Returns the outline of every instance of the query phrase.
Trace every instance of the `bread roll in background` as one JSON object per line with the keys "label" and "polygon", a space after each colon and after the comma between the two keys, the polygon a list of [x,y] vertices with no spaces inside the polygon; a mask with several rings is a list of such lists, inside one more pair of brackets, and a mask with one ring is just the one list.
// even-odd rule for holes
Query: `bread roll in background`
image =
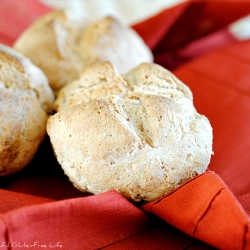
{"label": "bread roll in background", "polygon": [[25,167],[32,159],[44,137],[46,133],[46,124],[48,117],[52,112],[53,108],[54,96],[52,90],[48,84],[48,80],[44,73],[28,59],[11,48],[4,45],[0,44],[0,128],[0,176],[5,176],[19,171]]}
{"label": "bread roll in background", "polygon": [[36,65],[42,69],[48,78],[51,86],[55,94],[64,86],[70,82],[78,78],[84,68],[92,63],[100,61],[110,61],[115,64],[120,73],[125,73],[139,64],[143,62],[153,62],[153,57],[151,51],[136,32],[130,27],[125,25],[115,18],[109,17],[105,17],[99,21],[93,22],[89,20],[77,19],[60,11],[54,11],[44,16],[31,25],[17,40],[13,46],[17,50],[32,60]]}
{"label": "bread roll in background", "polygon": [[65,173],[77,189],[95,194],[115,189],[128,199],[134,201],[152,201],[168,193],[189,179],[204,172],[209,164],[212,153],[212,128],[208,120],[205,116],[198,114],[193,104],[193,98],[191,90],[170,72],[159,65],[147,63],[143,63],[122,76],[117,71],[115,67],[109,62],[102,62],[89,66],[82,74],[79,80],[75,81],[61,89],[54,106],[59,111],[48,119],[47,130],[57,159]]}

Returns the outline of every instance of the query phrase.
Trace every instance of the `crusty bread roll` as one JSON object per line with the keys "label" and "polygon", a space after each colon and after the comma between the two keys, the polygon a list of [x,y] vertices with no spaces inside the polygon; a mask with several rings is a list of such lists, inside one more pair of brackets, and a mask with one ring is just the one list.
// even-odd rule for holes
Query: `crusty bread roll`
{"label": "crusty bread roll", "polygon": [[138,202],[142,200],[147,202],[152,201],[171,191],[187,180],[205,171],[210,161],[212,150],[212,128],[207,118],[197,113],[193,105],[192,94],[189,88],[168,71],[159,65],[146,63],[140,65],[122,77],[110,63],[104,62],[93,65],[85,70],[78,81],[72,83],[61,89],[55,105],[59,111],[48,119],[47,129],[55,154],[65,173],[78,189],[96,194],[113,189],[117,190],[128,199]]}
{"label": "crusty bread roll", "polygon": [[38,148],[46,133],[46,122],[53,109],[54,96],[52,90],[49,86],[47,78],[42,71],[29,60],[11,48],[0,44],[0,117],[1,121],[0,126],[0,176],[8,175],[16,172],[22,169],[30,162]]}
{"label": "crusty bread roll", "polygon": [[78,78],[83,69],[94,62],[101,61],[110,61],[115,64],[121,74],[128,71],[132,68],[143,62],[152,62],[153,57],[151,52],[137,33],[129,27],[124,25],[117,19],[110,17],[106,17],[96,22],[91,22],[88,20],[77,20],[61,11],[54,11],[44,16],[38,20],[25,31],[17,40],[13,47],[29,58],[44,71],[48,78],[51,86],[56,94],[61,87]]}
{"label": "crusty bread roll", "polygon": [[117,71],[115,67],[109,62],[104,62],[100,63],[94,64],[86,68],[80,78],[67,85],[60,90],[54,104],[54,110],[58,112],[70,106],[96,99],[104,98],[109,96],[118,95],[123,97],[129,93],[142,92],[151,94],[162,95],[187,102],[193,102],[193,95],[189,88],[178,79],[171,73],[157,64],[143,63],[133,69],[122,77]]}

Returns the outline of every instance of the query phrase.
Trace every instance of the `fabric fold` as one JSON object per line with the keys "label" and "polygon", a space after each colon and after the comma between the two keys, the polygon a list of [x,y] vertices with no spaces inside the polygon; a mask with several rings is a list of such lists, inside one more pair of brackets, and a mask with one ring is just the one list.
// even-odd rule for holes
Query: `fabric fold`
{"label": "fabric fold", "polygon": [[[155,58],[155,62],[160,64],[170,70],[173,70],[193,59],[205,53],[224,46],[237,42],[237,38],[232,35],[228,30],[228,26],[237,20],[249,14],[250,2],[246,1],[239,1],[235,0],[229,1],[197,0],[190,0],[168,9],[164,10],[158,14],[142,22],[133,25],[133,27],[142,37],[152,50]],[[222,8],[227,15],[222,15],[221,12]]]}
{"label": "fabric fold", "polygon": [[[106,192],[102,194],[76,198],[80,193],[75,191],[63,174],[54,163],[48,164],[42,147],[39,156],[22,174],[6,179],[5,188],[0,190],[1,201],[0,206],[0,249],[17,249],[29,248],[37,249],[46,248],[81,249],[197,249],[250,249],[250,203],[249,160],[248,151],[250,144],[250,121],[249,116],[250,108],[250,70],[250,40],[240,42],[229,34],[227,28],[232,22],[250,13],[250,2],[234,0],[230,1],[198,0],[190,0],[169,9],[164,10],[157,15],[133,26],[153,51],[156,62],[169,69],[181,80],[190,87],[194,95],[194,102],[198,111],[208,117],[214,129],[214,155],[209,166],[212,171],[208,171],[187,182],[169,194],[151,203],[140,205],[132,204],[115,191]],[[0,27],[0,41],[10,46],[20,33],[34,20],[51,9],[34,0],[19,1],[9,0],[3,3],[0,10],[0,21],[5,24]]]}
{"label": "fabric fold", "polygon": [[4,231],[4,225],[3,221],[5,221],[8,235],[5,239],[12,244],[13,249],[32,248],[38,249],[43,246],[47,248],[58,247],[65,249],[98,249],[109,245],[138,233],[148,227],[151,220],[151,218],[140,210],[127,201],[117,192],[112,191],[100,195],[83,198],[78,198],[37,205],[28,206],[17,209],[7,213],[0,220],[0,226]]}
{"label": "fabric fold", "polygon": [[186,2],[184,3],[177,6],[179,7],[174,7],[167,9],[166,9],[159,13],[159,14],[147,19],[146,20],[132,26],[140,35],[144,40],[146,44],[150,47],[151,50],[154,50],[161,41],[169,32],[176,23],[182,16],[183,14],[191,4],[191,2]]}
{"label": "fabric fold", "polygon": [[219,176],[208,170],[207,172],[186,183],[176,190],[160,199],[154,202],[149,203],[142,206],[142,209],[158,216],[187,234],[193,237],[201,240],[211,245],[220,249],[243,249],[248,236],[248,229],[250,221],[248,216],[236,199],[228,189]]}

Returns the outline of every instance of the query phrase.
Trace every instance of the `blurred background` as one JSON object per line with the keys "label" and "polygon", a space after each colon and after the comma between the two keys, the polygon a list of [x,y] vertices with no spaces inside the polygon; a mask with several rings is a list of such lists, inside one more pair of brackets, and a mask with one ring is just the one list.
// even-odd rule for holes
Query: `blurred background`
{"label": "blurred background", "polygon": [[85,17],[86,18],[97,19],[101,18],[105,15],[111,15],[117,17],[125,23],[131,24],[139,22],[161,11],[165,8],[173,6],[188,0],[124,0],[75,0],[71,1],[67,0],[40,0],[40,2],[44,3],[49,6],[57,9],[61,9],[72,12],[76,15]]}

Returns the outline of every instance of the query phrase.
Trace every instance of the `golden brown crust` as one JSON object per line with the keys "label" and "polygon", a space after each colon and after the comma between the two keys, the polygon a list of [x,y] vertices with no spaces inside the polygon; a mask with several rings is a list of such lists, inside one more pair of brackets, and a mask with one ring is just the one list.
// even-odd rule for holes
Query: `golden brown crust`
{"label": "golden brown crust", "polygon": [[126,74],[124,75],[124,79],[128,85],[134,92],[139,91],[145,91],[151,93],[157,93],[158,95],[162,95],[177,99],[182,98],[186,98],[192,101],[193,99],[193,95],[190,89],[173,74],[161,66],[157,64],[149,63],[142,63],[136,67]]}
{"label": "golden brown crust", "polygon": [[81,71],[81,67],[78,58],[74,53],[74,42],[75,44],[74,36],[78,29],[73,26],[71,26],[63,12],[59,11],[55,11],[46,15],[37,21],[18,38],[14,45],[14,48],[30,59],[35,64],[40,68],[41,68],[48,78],[52,89],[56,92],[64,85],[69,82],[78,77]]}
{"label": "golden brown crust", "polygon": [[[193,105],[191,91],[169,71],[155,64],[142,64],[125,75],[123,79],[117,73],[112,65],[104,62],[93,65],[82,76],[78,81],[70,84],[60,91],[58,98],[65,102],[58,103],[59,111],[48,119],[47,130],[57,158],[65,173],[78,189],[96,194],[113,189],[117,190],[127,198],[136,201],[144,200],[148,202],[156,199],[169,192],[197,174],[203,173],[209,164],[212,151],[212,128],[207,118],[197,113]],[[112,82],[112,80],[123,87],[122,91],[110,92],[108,87]],[[99,91],[95,92],[86,99],[85,94],[99,87]],[[100,75],[107,80],[100,81]]]}
{"label": "golden brown crust", "polygon": [[110,61],[114,63],[118,69],[118,71],[123,73],[134,67],[141,62],[153,62],[152,54],[140,37],[130,28],[124,25],[114,18],[108,17],[104,18],[99,21],[92,23],[85,20],[77,21],[73,20],[61,11],[54,11],[44,16],[28,28],[17,40],[13,47],[32,60],[36,65],[42,69],[49,79],[50,85],[56,94],[61,87],[78,78],[84,68],[93,63],[99,61]]}
{"label": "golden brown crust", "polygon": [[53,105],[54,98],[53,93],[44,74],[26,58],[7,46],[0,45],[0,116],[1,120],[0,129],[0,176],[8,175],[19,171],[23,168],[30,162],[44,137],[46,132],[45,127],[48,116],[51,114]]}
{"label": "golden brown crust", "polygon": [[54,110],[59,111],[73,105],[89,101],[93,99],[98,99],[103,98],[109,95],[119,95],[124,96],[127,92],[127,83],[123,79],[118,73],[115,67],[109,62],[102,62],[100,63],[92,64],[85,69],[81,75],[80,78],[67,85],[60,90],[54,104]]}

